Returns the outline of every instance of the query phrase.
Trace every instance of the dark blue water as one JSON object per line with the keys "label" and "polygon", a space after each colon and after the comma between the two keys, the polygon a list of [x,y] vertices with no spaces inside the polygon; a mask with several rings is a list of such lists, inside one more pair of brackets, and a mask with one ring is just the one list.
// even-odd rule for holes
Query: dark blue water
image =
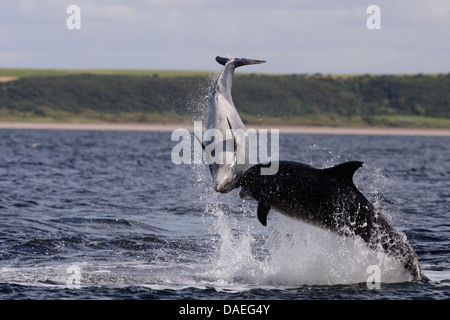
{"label": "dark blue water", "polygon": [[[387,259],[371,252],[360,242],[337,237],[333,234],[270,212],[267,227],[260,226],[255,213],[256,207],[253,201],[240,199],[237,191],[224,195],[213,192],[210,173],[205,165],[174,165],[171,160],[171,150],[176,143],[171,141],[169,132],[152,132],[0,130],[0,299],[352,299],[450,299],[450,139],[446,137],[280,135],[281,159],[301,161],[319,167],[326,167],[348,160],[362,160],[366,165],[355,174],[355,183],[365,195],[391,219],[392,224],[404,233],[417,254],[428,281],[413,283],[401,277],[396,266]],[[367,285],[367,265],[381,265],[381,284],[379,289],[369,289]]]}

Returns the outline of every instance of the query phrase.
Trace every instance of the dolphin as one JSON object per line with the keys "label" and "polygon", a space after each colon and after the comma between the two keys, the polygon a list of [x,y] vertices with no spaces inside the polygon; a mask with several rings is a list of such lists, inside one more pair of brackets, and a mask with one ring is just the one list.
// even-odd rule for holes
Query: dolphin
{"label": "dolphin", "polygon": [[[216,192],[226,193],[237,187],[240,175],[249,167],[248,154],[248,137],[244,136],[245,127],[234,105],[231,92],[233,78],[235,68],[242,66],[264,63],[266,61],[241,58],[232,58],[230,59],[217,56],[216,61],[224,66],[214,85],[209,101],[209,107],[206,128],[203,138],[202,147],[206,154],[207,161],[215,184],[214,188]],[[237,149],[244,150],[245,154],[239,158],[242,161],[238,161]],[[242,134],[235,134],[239,132]]]}
{"label": "dolphin", "polygon": [[302,163],[290,161],[279,161],[277,174],[270,175],[261,175],[260,168],[271,164],[257,164],[251,167],[241,175],[239,183],[241,187],[240,198],[252,198],[258,201],[257,216],[262,225],[266,226],[268,213],[273,209],[285,215],[345,236],[354,236],[362,238],[367,244],[369,248],[376,250],[380,249],[400,261],[406,270],[410,272],[415,281],[420,280],[423,275],[417,256],[406,240],[405,236],[394,228],[389,222],[357,188],[353,181],[354,172],[362,166],[363,162],[357,161],[345,162],[330,168],[320,169]]}

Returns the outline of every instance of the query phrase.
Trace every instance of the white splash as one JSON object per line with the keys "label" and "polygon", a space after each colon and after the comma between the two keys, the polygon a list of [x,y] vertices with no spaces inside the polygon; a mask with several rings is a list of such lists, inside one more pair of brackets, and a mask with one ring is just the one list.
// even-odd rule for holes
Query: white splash
{"label": "white splash", "polygon": [[289,218],[274,212],[267,228],[263,228],[259,234],[249,226],[238,226],[236,220],[222,212],[216,212],[217,218],[215,230],[220,237],[220,243],[217,248],[216,256],[211,259],[211,265],[207,272],[210,278],[220,282],[251,284],[261,286],[333,285],[342,284],[365,283],[371,274],[366,272],[369,265],[375,265],[379,267],[382,283],[402,282],[411,280],[409,275],[402,266],[391,257],[383,253],[370,250],[361,238],[345,238],[334,233]]}

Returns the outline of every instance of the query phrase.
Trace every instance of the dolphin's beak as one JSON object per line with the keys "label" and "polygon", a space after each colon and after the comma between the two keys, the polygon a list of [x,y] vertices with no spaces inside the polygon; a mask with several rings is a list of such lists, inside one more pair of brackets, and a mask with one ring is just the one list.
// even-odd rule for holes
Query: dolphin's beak
{"label": "dolphin's beak", "polygon": [[239,187],[239,179],[234,178],[234,179],[229,180],[221,183],[216,183],[214,187],[214,190],[217,192],[223,193],[227,193],[234,189]]}
{"label": "dolphin's beak", "polygon": [[217,182],[214,187],[214,190],[217,192],[223,193],[227,193],[233,189],[231,188],[229,188],[226,183],[217,184]]}
{"label": "dolphin's beak", "polygon": [[215,184],[214,189],[216,192],[227,193],[223,191],[223,187],[221,185],[217,184]]}

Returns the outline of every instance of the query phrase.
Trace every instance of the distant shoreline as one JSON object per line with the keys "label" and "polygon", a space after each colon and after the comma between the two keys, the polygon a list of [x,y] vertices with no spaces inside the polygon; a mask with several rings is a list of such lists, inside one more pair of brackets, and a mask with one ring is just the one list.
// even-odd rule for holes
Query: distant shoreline
{"label": "distant shoreline", "polygon": [[[74,123],[30,122],[0,122],[0,129],[18,129],[29,130],[33,129],[42,130],[82,130],[105,131],[153,131],[168,132],[182,128],[189,130],[193,130],[193,124],[162,124],[154,123],[144,124],[114,123]],[[355,127],[332,127],[310,126],[249,126],[248,124],[247,128],[262,129],[279,129],[280,133],[303,134],[359,135],[368,135],[423,136],[450,136],[450,129],[436,129],[414,128],[393,128],[369,127],[365,128]]]}

